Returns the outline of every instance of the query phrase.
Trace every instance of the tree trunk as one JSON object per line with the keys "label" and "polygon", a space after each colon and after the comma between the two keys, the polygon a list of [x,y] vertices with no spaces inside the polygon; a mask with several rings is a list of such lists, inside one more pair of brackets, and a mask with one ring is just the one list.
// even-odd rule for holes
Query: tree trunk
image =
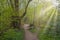
{"label": "tree trunk", "polygon": [[60,34],[60,4],[57,9],[58,10],[57,17],[57,21],[56,32],[57,38],[59,38]]}
{"label": "tree trunk", "polygon": [[29,0],[25,8],[25,11],[21,17],[19,15],[19,0],[14,0],[14,5],[12,4],[12,0],[10,0],[10,2],[13,9],[14,7],[14,15],[12,17],[12,21],[11,26],[12,24],[13,28],[20,28],[21,27],[21,23],[22,17],[23,19],[26,14],[29,3],[33,0]]}

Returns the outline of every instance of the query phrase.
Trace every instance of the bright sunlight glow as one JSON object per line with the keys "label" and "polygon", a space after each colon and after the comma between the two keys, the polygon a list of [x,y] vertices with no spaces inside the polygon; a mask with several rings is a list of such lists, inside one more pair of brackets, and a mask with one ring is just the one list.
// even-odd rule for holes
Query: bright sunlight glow
{"label": "bright sunlight glow", "polygon": [[43,28],[43,33],[41,34],[44,34],[47,30],[49,27],[49,25],[53,16],[54,15],[56,10],[54,10],[49,19],[47,22],[47,23],[44,29]]}
{"label": "bright sunlight glow", "polygon": [[[47,13],[46,12],[53,8],[56,8],[59,4],[60,3],[56,0],[47,0],[49,1],[45,0],[46,1],[51,3],[52,4],[48,7],[44,9],[43,8],[41,12],[40,10],[40,16],[45,17],[43,16]],[[54,9],[52,13],[51,14],[51,15],[46,24],[46,25],[43,30],[42,34],[44,34],[47,30],[49,27],[49,25],[52,19],[54,14],[55,14],[54,21],[54,27],[56,24],[55,25],[57,18],[57,10]]]}
{"label": "bright sunlight glow", "polygon": [[40,16],[44,16],[46,12],[53,8],[53,7],[57,8],[55,7],[59,5],[58,0],[56,3],[56,0],[44,0],[48,2],[48,1],[52,4],[46,8],[41,10],[40,12]]}

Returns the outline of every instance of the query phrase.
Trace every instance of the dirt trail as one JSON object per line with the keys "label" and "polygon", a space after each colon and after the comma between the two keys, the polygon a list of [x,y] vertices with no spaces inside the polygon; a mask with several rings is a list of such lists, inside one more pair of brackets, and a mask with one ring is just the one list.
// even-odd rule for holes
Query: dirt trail
{"label": "dirt trail", "polygon": [[25,26],[24,24],[25,36],[25,40],[38,40],[37,35],[36,34],[29,31],[28,29],[29,25],[27,23]]}

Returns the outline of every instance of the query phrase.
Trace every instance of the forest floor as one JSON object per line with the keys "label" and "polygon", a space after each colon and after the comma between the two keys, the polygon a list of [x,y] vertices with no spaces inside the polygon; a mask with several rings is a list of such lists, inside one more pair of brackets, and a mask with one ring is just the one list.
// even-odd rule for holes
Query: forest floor
{"label": "forest floor", "polygon": [[33,33],[28,30],[28,24],[26,24],[25,26],[24,24],[25,35],[25,39],[23,40],[38,40],[37,35],[36,33]]}

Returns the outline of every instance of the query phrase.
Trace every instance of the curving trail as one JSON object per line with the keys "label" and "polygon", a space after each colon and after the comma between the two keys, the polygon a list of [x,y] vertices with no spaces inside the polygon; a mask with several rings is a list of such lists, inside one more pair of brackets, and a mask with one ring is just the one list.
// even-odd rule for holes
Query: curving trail
{"label": "curving trail", "polygon": [[29,28],[29,24],[25,24],[24,26],[25,34],[25,39],[23,40],[38,40],[36,33],[33,33],[28,30]]}

